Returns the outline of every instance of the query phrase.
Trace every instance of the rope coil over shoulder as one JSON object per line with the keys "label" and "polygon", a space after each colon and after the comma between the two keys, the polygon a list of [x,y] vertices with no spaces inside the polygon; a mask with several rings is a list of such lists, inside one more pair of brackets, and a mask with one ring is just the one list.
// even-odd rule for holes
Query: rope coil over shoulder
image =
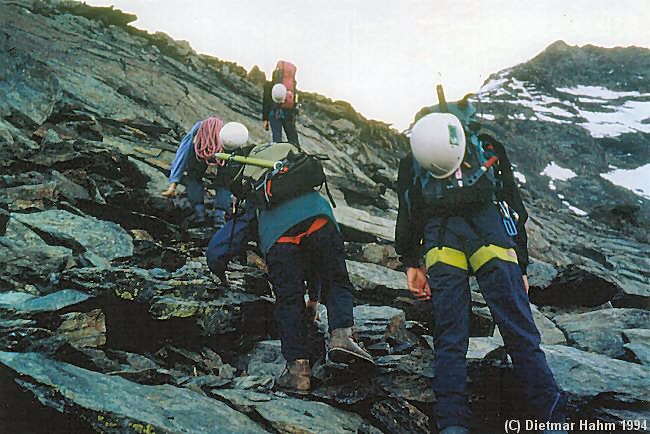
{"label": "rope coil over shoulder", "polygon": [[227,162],[220,159],[213,161],[212,158],[218,153],[222,153],[223,147],[219,138],[219,133],[224,124],[224,123],[219,117],[209,117],[202,122],[197,132],[194,142],[195,153],[197,158],[204,161],[211,166],[222,166]]}

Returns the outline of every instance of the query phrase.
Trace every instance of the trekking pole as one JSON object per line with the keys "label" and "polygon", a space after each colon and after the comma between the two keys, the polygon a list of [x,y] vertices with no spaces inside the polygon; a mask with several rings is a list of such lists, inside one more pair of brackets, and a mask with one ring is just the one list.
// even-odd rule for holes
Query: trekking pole
{"label": "trekking pole", "polygon": [[220,160],[224,160],[228,161],[231,160],[243,164],[247,165],[251,165],[259,167],[275,169],[282,166],[283,163],[280,161],[274,161],[254,158],[243,156],[236,155],[225,153],[216,153],[212,156]]}

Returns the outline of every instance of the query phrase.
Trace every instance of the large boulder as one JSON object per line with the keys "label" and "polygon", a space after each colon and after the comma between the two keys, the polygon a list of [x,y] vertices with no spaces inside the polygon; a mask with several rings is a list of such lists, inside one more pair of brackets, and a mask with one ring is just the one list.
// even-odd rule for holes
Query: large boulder
{"label": "large boulder", "polygon": [[543,349],[550,366],[560,387],[572,397],[576,405],[595,405],[594,399],[601,397],[607,397],[604,407],[633,409],[635,404],[647,403],[650,399],[650,368],[636,364],[623,361],[565,346],[545,345]]}
{"label": "large boulder", "polygon": [[51,245],[47,243],[33,231],[25,225],[19,222],[14,218],[10,218],[7,224],[6,233],[0,239],[0,282],[3,280],[11,282],[19,281],[23,282],[44,284],[48,282],[51,274],[61,271],[73,263],[73,251],[66,247]]}
{"label": "large boulder", "polygon": [[650,328],[650,311],[638,309],[617,308],[615,309],[605,309],[579,314],[565,314],[554,317],[554,322],[564,331],[570,344],[583,350],[603,354],[612,357],[620,357],[625,354],[622,335],[623,330],[631,328]]}
{"label": "large boulder", "polygon": [[50,210],[31,214],[12,214],[13,218],[27,226],[50,238],[52,242],[72,248],[80,253],[93,264],[97,266],[108,266],[113,259],[127,257],[133,255],[133,242],[127,232],[115,223],[99,220],[92,217],[82,217],[63,210]]}
{"label": "large boulder", "polygon": [[551,274],[549,269],[545,275],[549,276],[545,279],[541,267],[535,268],[541,272],[534,274],[535,280],[531,283],[530,298],[533,303],[539,305],[562,306],[566,307],[577,306],[599,306],[613,299],[620,289],[616,283],[589,270],[578,266],[569,266],[560,269],[555,277],[548,283],[544,283],[544,286],[538,286],[537,280],[544,282]]}
{"label": "large boulder", "polygon": [[404,274],[376,264],[366,263],[348,260],[346,262],[349,275],[353,284],[363,291],[375,292],[378,290],[390,290],[394,291],[395,296],[400,295],[404,295],[408,289],[406,285],[406,279]]}

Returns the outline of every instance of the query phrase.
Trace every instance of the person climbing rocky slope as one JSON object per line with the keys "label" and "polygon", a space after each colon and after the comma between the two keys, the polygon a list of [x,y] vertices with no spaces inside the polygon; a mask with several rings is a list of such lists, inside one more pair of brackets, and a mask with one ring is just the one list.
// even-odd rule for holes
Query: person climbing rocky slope
{"label": "person climbing rocky slope", "polygon": [[[252,143],[269,140],[257,119],[260,75],[238,65],[194,52],[188,43],[175,41],[162,33],[150,34],[129,26],[135,17],[110,8],[96,8],[70,1],[0,0],[0,413],[1,432],[309,432],[428,433],[432,405],[431,307],[410,297],[392,245],[397,202],[394,186],[397,160],[408,150],[407,138],[386,124],[365,119],[347,103],[304,93],[298,128],[304,150],[330,154],[326,169],[338,206],[335,211],[345,238],[349,271],[356,290],[357,336],[377,361],[377,369],[346,371],[323,360],[326,311],[312,331],[316,383],[311,394],[300,398],[272,391],[274,376],[284,368],[272,314],[274,300],[260,264],[252,254],[229,267],[227,287],[208,272],[203,255],[210,231],[177,224],[192,211],[184,196],[169,200],[160,197],[178,141],[194,121],[215,113],[248,126]],[[578,85],[603,87],[621,93],[637,90],[640,95],[617,96],[616,105],[625,108],[627,96],[640,103],[649,91],[645,72],[599,81],[610,57],[627,65],[648,65],[650,54],[642,49],[629,58],[605,49],[553,46],[533,61],[493,76],[479,94],[485,123],[499,129],[519,172],[525,177],[524,193],[531,215],[531,299],[549,361],[561,386],[568,392],[571,418],[610,421],[649,419],[650,248],[644,234],[647,198],[612,186],[602,176],[609,164],[625,170],[647,163],[648,121],[618,137],[594,137],[578,118],[561,123],[521,117],[512,100],[529,101],[521,93],[561,92],[582,111]],[[501,433],[504,419],[525,417],[516,380],[482,295],[473,291],[469,371],[475,433]],[[570,75],[572,61],[593,52],[602,54],[590,59],[597,71],[576,81],[557,83],[539,72],[550,58]],[[569,180],[552,179],[542,173],[551,162],[577,174]],[[561,203],[563,199],[590,215],[580,216]],[[599,150],[589,156],[582,147]]]}

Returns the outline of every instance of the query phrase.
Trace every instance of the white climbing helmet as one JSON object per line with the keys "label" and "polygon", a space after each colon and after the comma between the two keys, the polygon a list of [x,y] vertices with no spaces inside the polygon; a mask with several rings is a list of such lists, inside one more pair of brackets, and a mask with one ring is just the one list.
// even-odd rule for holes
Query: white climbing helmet
{"label": "white climbing helmet", "polygon": [[466,144],[464,131],[460,121],[456,116],[448,113],[431,113],[417,121],[411,130],[410,143],[412,152],[418,163],[434,177],[440,179],[450,176],[459,168],[464,156]]}
{"label": "white climbing helmet", "polygon": [[271,91],[272,99],[277,103],[282,103],[285,101],[287,94],[287,89],[282,83],[278,83],[273,86]]}
{"label": "white climbing helmet", "polygon": [[242,124],[238,122],[227,122],[221,129],[219,133],[219,139],[224,149],[229,150],[233,150],[242,146],[245,145],[248,139],[249,135],[248,129]]}

